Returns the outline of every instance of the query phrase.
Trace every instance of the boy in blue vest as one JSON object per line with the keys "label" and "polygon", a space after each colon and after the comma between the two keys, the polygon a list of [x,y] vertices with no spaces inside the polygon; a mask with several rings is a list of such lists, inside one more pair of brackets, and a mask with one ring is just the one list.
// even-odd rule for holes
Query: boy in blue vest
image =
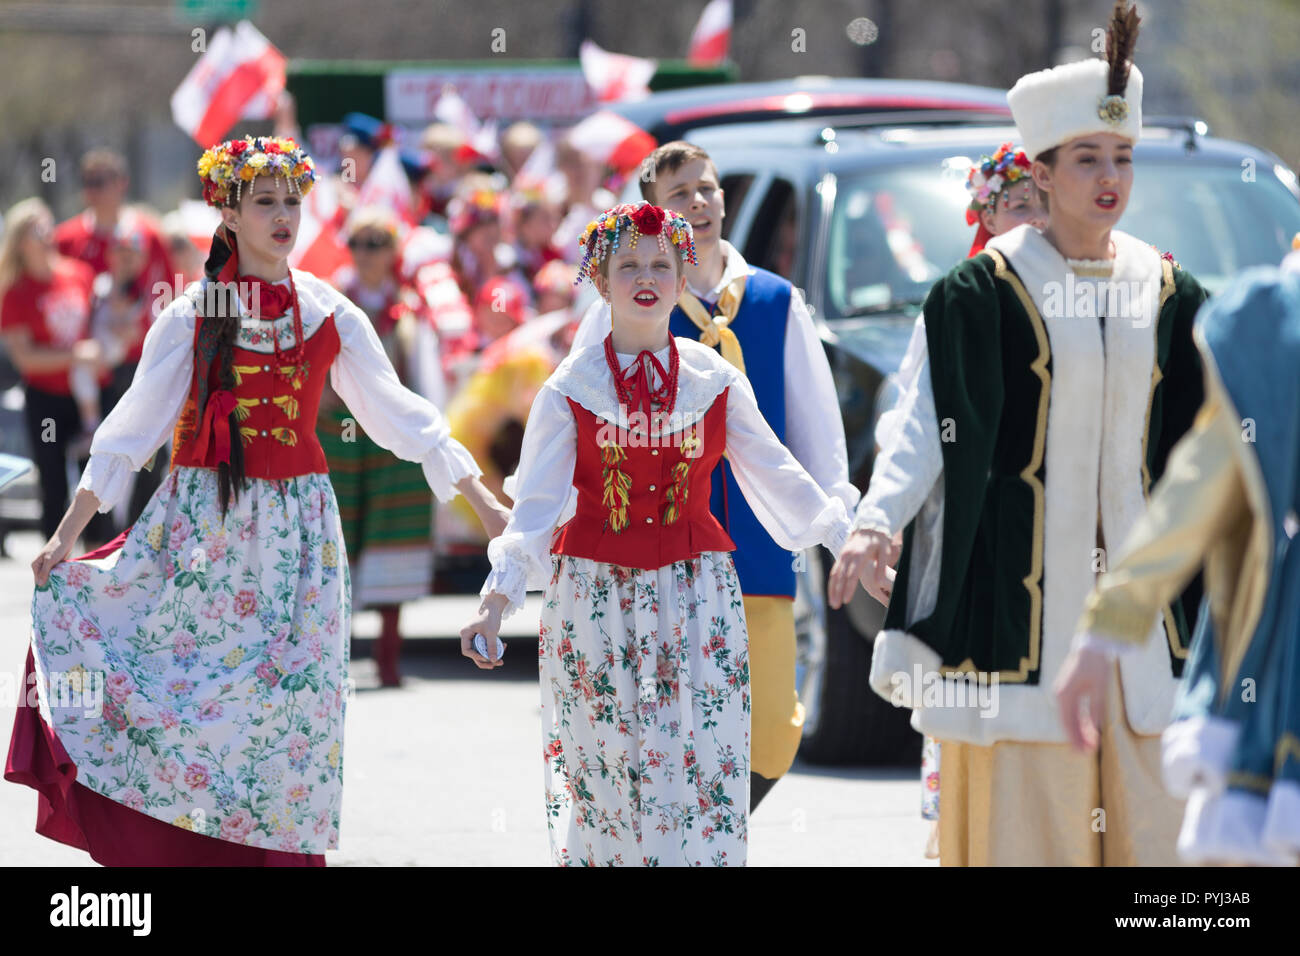
{"label": "boy in blue vest", "polygon": [[[813,321],[799,291],[779,275],[747,264],[738,251],[721,237],[725,203],[716,168],[705,150],[682,140],[661,145],[642,162],[640,189],[646,201],[680,212],[693,226],[698,265],[686,265],[687,290],[672,313],[669,329],[674,336],[694,338],[720,349],[722,356],[747,374],[767,423],[829,496],[838,496],[852,512],[860,493],[849,481],[843,424],[829,364]],[[711,508],[738,547],[733,556],[742,589],[749,635],[751,698],[751,810],[792,764],[800,742],[804,713],[795,689],[794,559],[765,532],[744,498],[725,459],[714,475]],[[609,306],[598,301],[587,311],[572,348],[600,344],[610,331]]]}

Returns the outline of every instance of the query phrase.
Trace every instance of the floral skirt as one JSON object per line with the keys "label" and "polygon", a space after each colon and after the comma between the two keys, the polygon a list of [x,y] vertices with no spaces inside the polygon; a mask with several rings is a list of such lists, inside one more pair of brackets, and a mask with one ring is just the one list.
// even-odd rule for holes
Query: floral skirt
{"label": "floral skirt", "polygon": [[180,467],[170,473],[131,529],[112,568],[75,561],[60,563],[33,596],[33,645],[42,714],[76,767],[78,782],[105,798],[177,827],[237,844],[290,853],[315,854],[337,847],[342,785],[342,754],[350,606],[349,585],[337,507],[328,474],[310,474],[282,480],[254,480],[221,518],[214,470]]}
{"label": "floral skirt", "polygon": [[749,790],[750,704],[747,631],[738,579],[729,553],[710,552],[655,570],[633,569],[557,554],[542,613],[539,642],[546,807],[553,861],[560,865],[743,865],[746,861]]}

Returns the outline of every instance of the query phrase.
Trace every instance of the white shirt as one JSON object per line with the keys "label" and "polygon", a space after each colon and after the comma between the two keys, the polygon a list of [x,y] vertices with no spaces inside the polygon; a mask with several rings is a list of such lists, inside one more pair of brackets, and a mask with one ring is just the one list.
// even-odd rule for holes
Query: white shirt
{"label": "white shirt", "polygon": [[916,516],[942,473],[942,449],[930,373],[924,315],[916,320],[911,340],[896,379],[902,392],[894,408],[882,415],[876,428],[875,439],[880,451],[876,457],[869,485],[857,508],[853,528],[878,531],[892,538]]}
{"label": "white shirt", "polygon": [[[572,399],[601,419],[618,422],[617,396],[603,348],[600,344],[574,351],[543,386],[529,412],[516,478],[514,507],[504,533],[489,543],[488,552],[493,568],[480,593],[495,591],[510,599],[503,616],[520,607],[527,589],[544,589],[551,577],[550,550],[553,532],[564,520],[571,493],[577,456],[577,425],[567,399]],[[828,496],[777,437],[759,411],[749,380],[711,348],[679,337],[678,395],[674,407],[674,427],[681,428],[702,418],[722,391],[728,388],[726,412],[726,453],[744,496],[760,522],[778,544],[792,552],[821,543],[838,556],[850,527],[843,500]],[[618,354],[619,367],[626,367],[636,356]],[[667,347],[655,354],[666,366],[669,357]]]}
{"label": "white shirt", "polygon": [[[444,417],[434,405],[401,384],[368,317],[357,306],[323,280],[303,271],[291,270],[302,312],[303,333],[310,339],[332,312],[341,347],[330,368],[330,384],[371,439],[398,457],[420,463],[432,491],[442,501],[455,498],[457,481],[482,473],[468,452],[451,435]],[[93,491],[100,500],[99,512],[108,512],[129,490],[131,473],[143,467],[172,432],[190,392],[194,366],[195,307],[189,293],[207,285],[203,279],[163,310],[145,338],[143,353],[130,387],[93,435],[90,460],[77,487]],[[275,350],[268,333],[280,335],[282,348],[292,345],[292,313],[272,321],[242,315],[239,347],[270,354]],[[242,338],[249,333],[261,333],[261,341],[255,344]]]}
{"label": "white shirt", "polygon": [[[860,491],[849,482],[847,451],[842,419],[832,375],[820,337],[800,291],[792,287],[784,345],[785,443],[794,456],[828,494],[838,497],[850,513],[859,501]],[[583,346],[602,343],[612,328],[608,303],[598,300],[590,306],[579,327],[572,348],[573,353]],[[749,266],[737,250],[726,240],[720,240],[724,263],[722,278],[712,289],[702,291],[688,285],[688,290],[703,301],[715,303],[727,285],[736,278],[749,273]]]}

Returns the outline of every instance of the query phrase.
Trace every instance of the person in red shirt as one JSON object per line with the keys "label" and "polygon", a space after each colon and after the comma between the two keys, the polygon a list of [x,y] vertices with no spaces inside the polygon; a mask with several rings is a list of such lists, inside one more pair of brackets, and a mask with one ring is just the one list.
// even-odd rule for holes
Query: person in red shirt
{"label": "person in red shirt", "polygon": [[[128,214],[121,217],[107,248],[108,270],[95,277],[90,322],[91,333],[100,346],[102,364],[109,379],[103,388],[90,377],[84,366],[74,367],[71,385],[82,416],[84,449],[78,444],[77,455],[88,453],[91,435],[103,416],[110,412],[131,384],[142,355],[144,339],[157,314],[171,299],[171,293],[161,293],[147,285],[145,275],[149,260],[149,235],[139,217]],[[125,518],[127,526],[135,521],[161,481],[162,469],[156,468],[137,471]]]}
{"label": "person in red shirt", "polygon": [[[53,218],[46,204],[36,197],[16,204],[6,216],[7,229],[0,251],[0,339],[23,380],[25,392],[24,404],[29,443],[39,474],[42,496],[42,532],[52,535],[68,502],[67,451],[84,427],[68,381],[73,364],[84,364],[100,375],[101,346],[89,335],[89,313],[94,272],[84,263],[58,255],[54,245]],[[87,538],[97,537],[96,531],[90,531]]]}
{"label": "person in red shirt", "polygon": [[140,229],[146,237],[147,259],[143,274],[146,287],[152,289],[156,283],[165,282],[172,288],[183,287],[175,277],[176,270],[156,224],[143,214],[126,209],[124,204],[129,183],[126,162],[120,154],[108,149],[94,149],[84,155],[80,166],[83,198],[87,207],[83,212],[60,224],[55,231],[55,240],[59,253],[86,262],[96,275],[108,270],[108,247],[120,219],[132,213],[140,218]]}

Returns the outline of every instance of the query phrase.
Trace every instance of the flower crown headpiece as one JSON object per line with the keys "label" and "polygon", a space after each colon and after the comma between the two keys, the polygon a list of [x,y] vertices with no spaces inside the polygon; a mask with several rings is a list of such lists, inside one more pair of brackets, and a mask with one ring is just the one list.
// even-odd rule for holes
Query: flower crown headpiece
{"label": "flower crown headpiece", "polygon": [[984,209],[1004,187],[1029,176],[1032,163],[1023,149],[1013,149],[1012,143],[1004,143],[992,156],[984,155],[971,169],[965,186],[972,197],[966,215],[967,225],[974,224],[980,211]]}
{"label": "flower crown headpiece", "polygon": [[587,225],[579,239],[582,257],[575,285],[585,277],[594,284],[602,262],[618,251],[621,233],[627,232],[628,249],[634,249],[640,236],[655,236],[661,251],[667,253],[669,243],[679,250],[690,264],[698,264],[692,230],[688,221],[676,212],[658,207],[643,200],[637,203],[624,203],[608,209]]}
{"label": "flower crown headpiece", "polygon": [[210,205],[219,208],[226,204],[233,192],[236,202],[241,197],[243,183],[251,183],[258,175],[284,176],[291,191],[305,197],[314,185],[316,177],[313,159],[292,139],[275,137],[245,137],[241,139],[228,140],[206,150],[197,163],[198,174],[203,184],[204,199]]}

